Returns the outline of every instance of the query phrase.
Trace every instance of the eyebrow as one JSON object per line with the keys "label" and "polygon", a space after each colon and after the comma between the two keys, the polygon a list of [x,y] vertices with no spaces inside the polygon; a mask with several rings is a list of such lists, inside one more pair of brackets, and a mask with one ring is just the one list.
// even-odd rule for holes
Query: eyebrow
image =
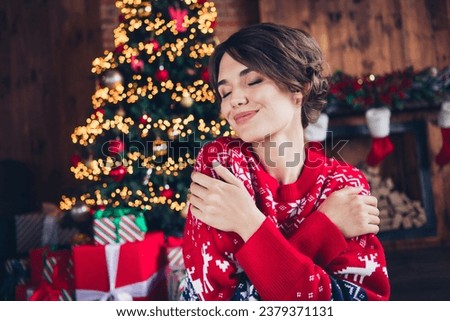
{"label": "eyebrow", "polygon": [[[247,68],[246,68],[244,69],[239,73],[239,77],[243,77],[254,70]],[[226,84],[228,80],[224,79],[222,80],[221,80],[217,83],[217,87],[221,87],[219,86]]]}

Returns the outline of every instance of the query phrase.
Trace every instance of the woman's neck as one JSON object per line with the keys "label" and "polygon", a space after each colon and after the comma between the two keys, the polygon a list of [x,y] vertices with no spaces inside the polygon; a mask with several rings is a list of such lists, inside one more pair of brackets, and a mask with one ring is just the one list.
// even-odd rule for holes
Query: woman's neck
{"label": "woman's neck", "polygon": [[252,144],[254,152],[257,154],[266,171],[281,184],[288,184],[293,183],[298,179],[303,167],[305,158],[303,132],[302,130],[301,133],[296,133],[296,135],[289,135],[290,137],[282,136],[284,137],[267,136],[264,141]]}

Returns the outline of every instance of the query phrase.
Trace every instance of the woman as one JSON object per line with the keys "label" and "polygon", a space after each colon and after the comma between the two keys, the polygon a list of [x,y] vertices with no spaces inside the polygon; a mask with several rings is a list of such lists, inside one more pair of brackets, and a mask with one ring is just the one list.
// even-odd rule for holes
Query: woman
{"label": "woman", "polygon": [[182,297],[187,300],[388,300],[390,291],[383,248],[376,236],[379,222],[376,199],[369,195],[369,187],[362,173],[354,167],[328,158],[305,147],[303,133],[308,124],[315,121],[326,103],[328,84],[322,70],[323,62],[321,50],[311,36],[302,31],[284,26],[265,23],[244,28],[216,47],[210,62],[212,82],[223,115],[238,134],[240,139],[221,138],[204,146],[199,154],[192,178],[190,201],[191,205],[185,229],[183,254],[187,272],[187,285]]}

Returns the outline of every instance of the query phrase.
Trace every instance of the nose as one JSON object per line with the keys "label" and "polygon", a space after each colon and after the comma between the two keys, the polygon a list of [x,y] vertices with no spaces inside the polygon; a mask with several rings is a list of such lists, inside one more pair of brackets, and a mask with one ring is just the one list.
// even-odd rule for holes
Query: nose
{"label": "nose", "polygon": [[246,104],[247,102],[248,104],[248,100],[246,96],[243,92],[233,92],[232,95],[234,96],[232,96],[230,101],[233,108],[235,108]]}

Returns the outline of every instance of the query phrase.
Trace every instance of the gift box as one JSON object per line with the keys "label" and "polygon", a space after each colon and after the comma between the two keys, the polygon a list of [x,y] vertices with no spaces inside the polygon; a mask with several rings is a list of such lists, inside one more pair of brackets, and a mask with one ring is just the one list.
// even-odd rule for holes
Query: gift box
{"label": "gift box", "polygon": [[168,300],[173,301],[179,301],[185,286],[186,272],[183,259],[182,249],[182,245],[183,241],[182,238],[168,237],[166,241],[166,251],[168,263],[167,264],[165,274],[166,274],[168,293]]}
{"label": "gift box", "polygon": [[96,211],[94,215],[94,224],[93,228],[94,232],[94,242],[99,245],[114,244],[121,244],[129,242],[143,241],[147,228],[143,213],[131,208],[113,208],[111,209],[104,209]]}
{"label": "gift box", "polygon": [[62,229],[59,225],[59,218],[49,214],[44,211],[37,211],[15,216],[15,226],[16,248],[16,252],[20,254],[28,253],[31,250],[42,246],[65,245],[70,244],[72,236],[78,231],[74,228],[70,229]]}
{"label": "gift box", "polygon": [[73,248],[76,299],[81,301],[88,300],[167,300],[167,289],[164,272],[167,261],[164,249],[164,236],[162,232],[146,233],[143,241],[120,244],[94,245],[80,245]]}
{"label": "gift box", "polygon": [[0,285],[0,300],[10,301],[15,299],[16,287],[20,285],[25,285],[29,280],[30,276],[29,266],[29,262],[28,258],[14,258],[12,259],[7,259],[4,264],[5,270],[5,276]]}
{"label": "gift box", "polygon": [[24,214],[15,216],[16,243],[16,253],[26,253],[30,250],[34,248],[40,247],[42,244],[42,239],[43,227],[45,215],[41,212],[32,212]]}
{"label": "gift box", "polygon": [[31,275],[30,287],[34,287],[35,289],[29,299],[31,301],[69,301],[74,300],[74,285],[73,264],[71,251],[67,249],[63,249],[53,250],[48,247],[42,247],[32,250],[30,253]]}

